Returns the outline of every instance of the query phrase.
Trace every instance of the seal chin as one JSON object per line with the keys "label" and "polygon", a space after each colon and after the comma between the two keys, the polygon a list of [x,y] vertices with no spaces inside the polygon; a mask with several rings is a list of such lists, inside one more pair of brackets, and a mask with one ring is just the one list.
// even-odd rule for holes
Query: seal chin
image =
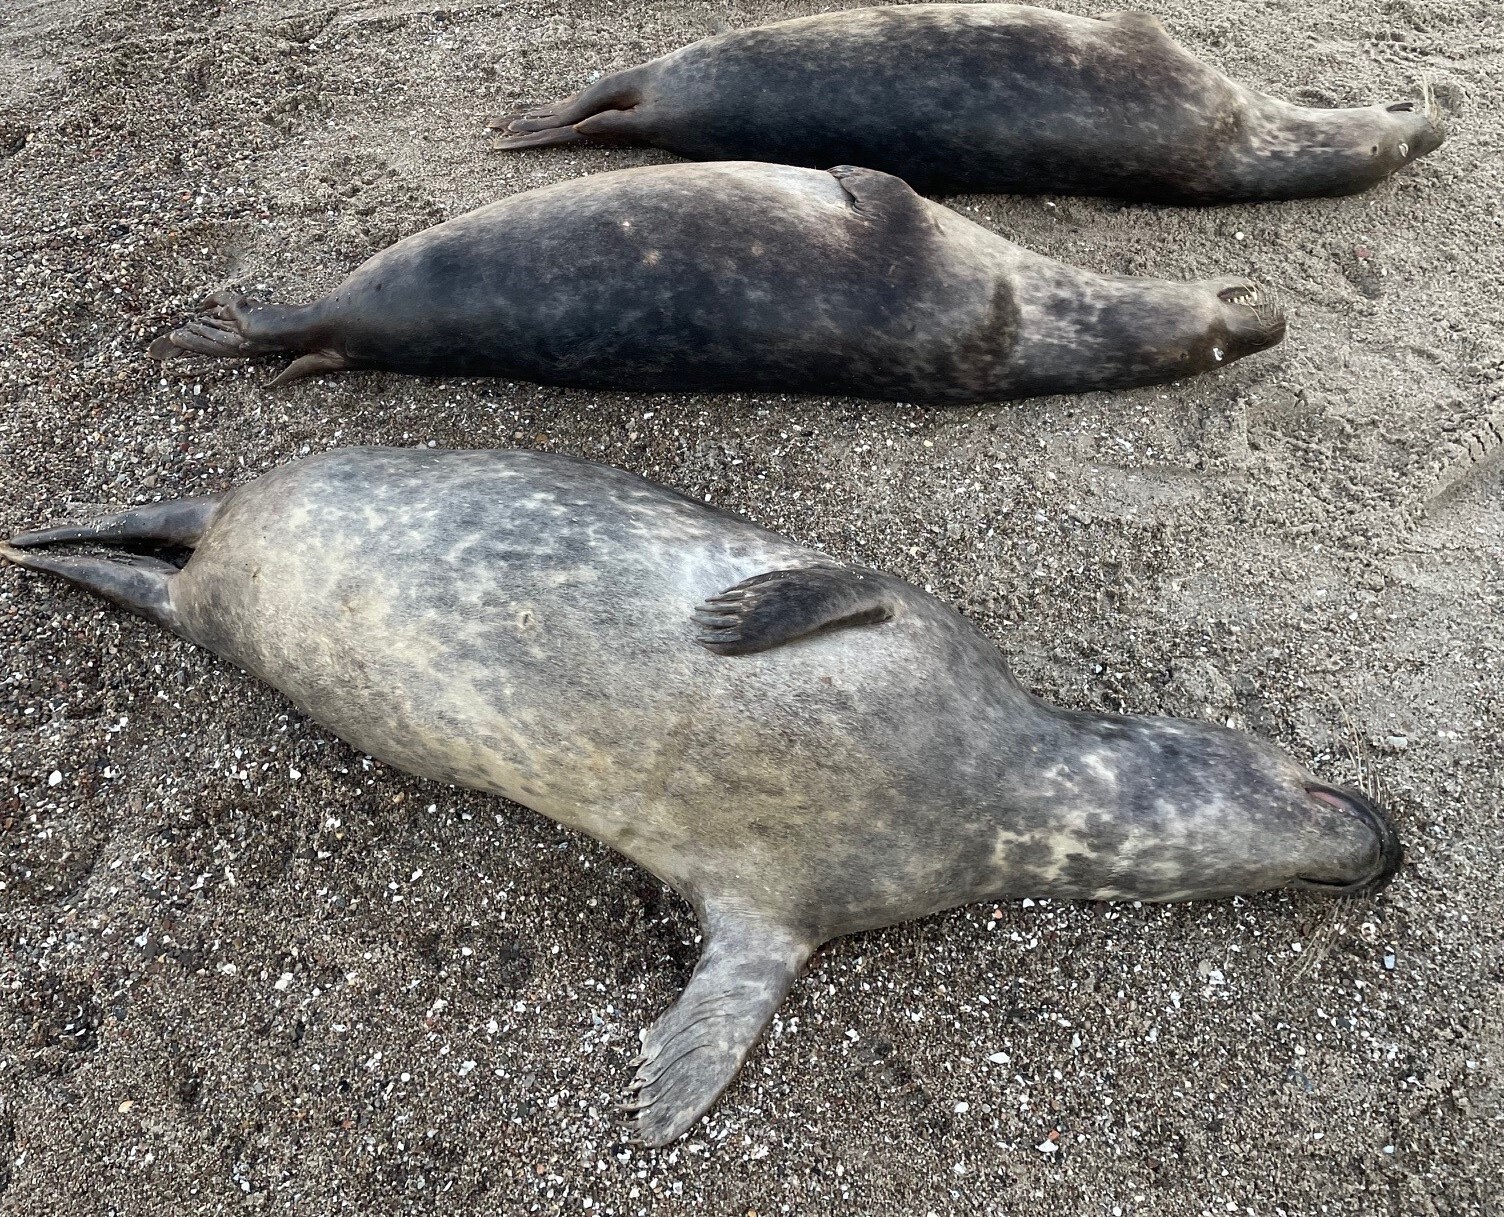
{"label": "seal chin", "polygon": [[1226,335],[1226,348],[1222,356],[1229,361],[1249,355],[1276,345],[1283,339],[1286,329],[1285,314],[1272,292],[1251,280],[1240,278],[1216,280],[1212,285],[1220,302],[1221,319]]}
{"label": "seal chin", "polygon": [[1297,876],[1289,886],[1332,895],[1369,895],[1382,890],[1394,877],[1403,862],[1403,847],[1387,818],[1365,795],[1353,790],[1311,783],[1306,793],[1324,814],[1333,809],[1342,817],[1330,835],[1337,836],[1350,829],[1352,819],[1365,831],[1347,855],[1319,871]]}

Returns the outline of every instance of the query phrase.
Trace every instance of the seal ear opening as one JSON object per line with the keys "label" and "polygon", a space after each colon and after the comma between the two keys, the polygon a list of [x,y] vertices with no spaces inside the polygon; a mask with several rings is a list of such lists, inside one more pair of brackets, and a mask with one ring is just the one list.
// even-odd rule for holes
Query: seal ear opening
{"label": "seal ear opening", "polygon": [[774,571],[754,576],[705,601],[694,612],[694,623],[701,629],[696,641],[719,655],[746,655],[768,650],[820,632],[887,621],[895,615],[898,604],[888,578],[872,571],[831,566]]}

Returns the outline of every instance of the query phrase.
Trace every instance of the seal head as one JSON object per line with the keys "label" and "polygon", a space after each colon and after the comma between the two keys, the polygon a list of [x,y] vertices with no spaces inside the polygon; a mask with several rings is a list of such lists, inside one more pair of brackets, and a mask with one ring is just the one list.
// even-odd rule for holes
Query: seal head
{"label": "seal head", "polygon": [[1400,845],[1386,818],[1359,792],[1328,786],[1280,751],[1251,736],[1208,723],[1151,717],[1112,718],[1053,711],[1069,720],[1071,763],[1044,769],[1040,796],[1063,809],[1041,861],[1031,858],[1029,842],[1009,861],[1010,870],[1063,898],[1173,901],[1223,897],[1245,892],[1294,888],[1336,895],[1377,890],[1387,883],[1401,864]]}
{"label": "seal head", "polygon": [[1341,195],[1365,190],[1441,146],[1446,135],[1433,97],[1428,93],[1423,99],[1352,109],[1329,110],[1300,107],[1262,95],[1253,95],[1246,101],[1241,139],[1228,143],[1217,175],[1228,194],[1251,199]]}

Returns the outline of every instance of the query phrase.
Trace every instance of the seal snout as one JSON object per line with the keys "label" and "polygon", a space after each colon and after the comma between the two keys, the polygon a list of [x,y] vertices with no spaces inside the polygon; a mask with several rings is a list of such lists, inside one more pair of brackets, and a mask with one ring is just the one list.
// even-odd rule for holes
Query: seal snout
{"label": "seal snout", "polygon": [[1373,154],[1391,162],[1406,164],[1429,154],[1441,146],[1447,138],[1447,132],[1442,123],[1440,108],[1429,91],[1424,98],[1393,102],[1378,108],[1382,113],[1388,138],[1373,146]]}
{"label": "seal snout", "polygon": [[1222,307],[1223,320],[1226,327],[1231,357],[1238,358],[1276,345],[1283,339],[1286,329],[1286,320],[1283,308],[1271,290],[1250,279],[1219,280],[1214,286]]}
{"label": "seal snout", "polygon": [[[1332,808],[1343,817],[1330,827],[1334,848],[1331,858],[1318,871],[1297,877],[1296,885],[1336,895],[1376,893],[1388,884],[1403,863],[1403,846],[1386,816],[1365,796],[1357,791],[1316,784],[1307,788],[1307,795],[1325,811]],[[1361,834],[1352,840],[1353,821],[1357,821]]]}

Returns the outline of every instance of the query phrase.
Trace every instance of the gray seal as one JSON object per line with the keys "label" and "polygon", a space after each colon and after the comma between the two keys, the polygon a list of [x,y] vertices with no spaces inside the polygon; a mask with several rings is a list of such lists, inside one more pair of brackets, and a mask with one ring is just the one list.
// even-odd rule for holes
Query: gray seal
{"label": "gray seal", "polygon": [[[356,748],[420,776],[509,798],[613,847],[681,892],[700,918],[704,951],[685,992],[646,1033],[628,1103],[636,1136],[656,1147],[687,1131],[732,1080],[814,949],[824,941],[984,899],[1191,900],[1295,886],[1329,894],[1363,892],[1384,883],[1400,863],[1400,845],[1386,820],[1362,795],[1326,785],[1270,745],[1211,723],[1076,712],[1048,706],[1021,689],[995,647],[959,614],[902,580],[844,563],[623,471],[542,452],[349,448],[302,459],[211,500],[164,502],[93,522],[14,536],[3,556],[103,595],[243,667]],[[130,547],[191,546],[186,566],[127,552]],[[122,547],[105,557],[49,550],[66,541]]]}
{"label": "gray seal", "polygon": [[500,149],[523,149],[600,138],[648,143],[699,160],[754,159],[820,167],[849,162],[897,174],[921,189],[1106,194],[1159,202],[1210,203],[1350,193],[1366,188],[1438,147],[1445,139],[1433,97],[1349,109],[1315,109],[1291,104],[1233,82],[1173,42],[1155,16],[1123,11],[1092,19],[1033,7],[985,4],[932,4],[833,12],[720,34],[636,67],[613,73],[559,103],[490,120]]}
{"label": "gray seal", "polygon": [[1157,383],[1213,369],[1280,341],[1284,315],[1265,292],[1242,277],[1192,283],[1095,275],[1031,253],[917,194],[897,177],[847,166],[821,171],[757,163],[657,166],[602,174],[513,196],[410,237],[367,260],[330,294],[308,305],[256,304],[231,291],[211,297],[208,314],[154,342],[153,356],[298,354],[274,383],[343,368],[377,368],[431,375],[484,375],[600,389],[841,394],[921,403],[958,404]]}

